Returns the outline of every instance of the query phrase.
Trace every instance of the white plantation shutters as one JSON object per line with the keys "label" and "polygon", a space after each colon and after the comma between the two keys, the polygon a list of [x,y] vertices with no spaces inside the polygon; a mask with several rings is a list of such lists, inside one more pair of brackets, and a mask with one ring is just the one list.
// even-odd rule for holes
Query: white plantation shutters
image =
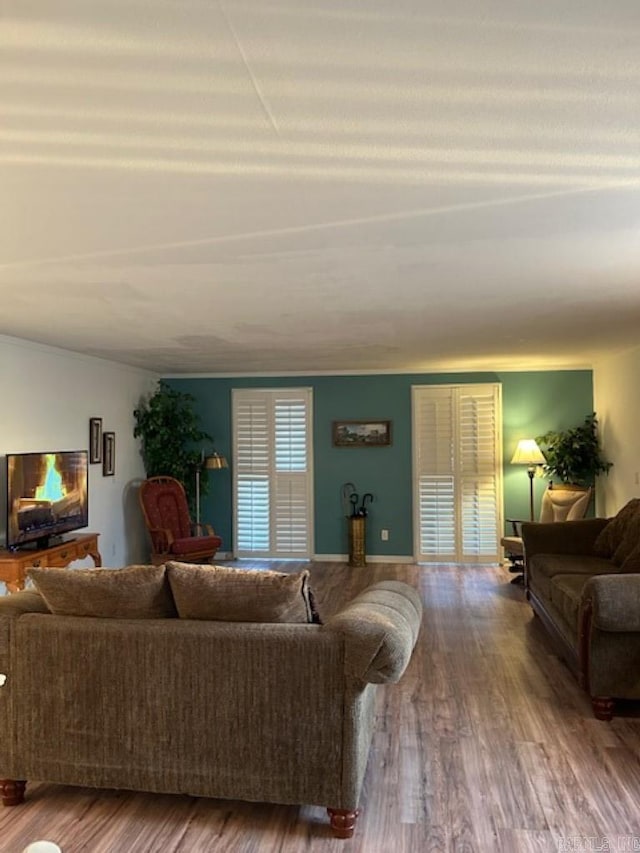
{"label": "white plantation shutters", "polygon": [[494,562],[499,559],[499,538],[501,528],[502,485],[501,466],[501,405],[500,386],[496,384],[453,386],[416,386],[412,389],[413,411],[414,505],[415,554],[419,561]]}
{"label": "white plantation shutters", "polygon": [[235,534],[234,553],[238,556],[256,556],[304,559],[312,555],[311,411],[311,389],[235,389],[232,393],[234,441],[234,482]]}
{"label": "white plantation shutters", "polygon": [[310,520],[309,514],[310,502],[309,478],[308,474],[310,453],[308,421],[310,408],[310,392],[293,392],[286,397],[276,396],[274,400],[275,412],[275,426],[274,531],[275,553],[282,556],[310,556],[309,540]]}
{"label": "white plantation shutters", "polygon": [[233,395],[234,440],[234,470],[235,542],[234,553],[268,552],[270,541],[269,523],[270,509],[270,445],[268,399],[265,394],[242,392],[242,397],[234,390]]}
{"label": "white plantation shutters", "polygon": [[[418,533],[419,541],[416,553],[423,559],[425,555],[438,554],[441,560],[454,560],[456,551],[455,500],[454,486],[455,478],[453,451],[455,439],[454,433],[455,415],[452,396],[448,388],[421,389],[413,388],[414,444],[414,465],[418,493],[413,502],[420,510],[414,530]],[[432,393],[419,393],[424,390]]]}
{"label": "white plantation shutters", "polygon": [[501,524],[501,440],[500,385],[485,385],[478,388],[470,386],[458,388],[459,448],[459,511],[461,515],[462,554],[460,558],[479,562],[498,561]]}

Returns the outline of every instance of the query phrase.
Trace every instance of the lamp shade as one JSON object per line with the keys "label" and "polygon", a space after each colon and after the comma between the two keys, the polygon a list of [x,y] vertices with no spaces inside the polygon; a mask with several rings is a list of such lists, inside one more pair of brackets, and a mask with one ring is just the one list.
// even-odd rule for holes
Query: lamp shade
{"label": "lamp shade", "polygon": [[521,439],[518,443],[510,464],[542,465],[546,463],[545,457],[534,439]]}
{"label": "lamp shade", "polygon": [[228,464],[226,459],[224,455],[219,454],[216,450],[213,453],[206,457],[205,456],[204,464],[207,469],[219,469],[228,468]]}

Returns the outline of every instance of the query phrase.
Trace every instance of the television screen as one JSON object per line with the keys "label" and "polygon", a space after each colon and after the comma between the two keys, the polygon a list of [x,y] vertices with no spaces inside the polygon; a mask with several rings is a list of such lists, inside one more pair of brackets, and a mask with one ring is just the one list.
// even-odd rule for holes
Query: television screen
{"label": "television screen", "polygon": [[14,548],[33,543],[46,548],[50,537],[88,526],[88,467],[87,450],[44,453],[7,454],[7,548]]}

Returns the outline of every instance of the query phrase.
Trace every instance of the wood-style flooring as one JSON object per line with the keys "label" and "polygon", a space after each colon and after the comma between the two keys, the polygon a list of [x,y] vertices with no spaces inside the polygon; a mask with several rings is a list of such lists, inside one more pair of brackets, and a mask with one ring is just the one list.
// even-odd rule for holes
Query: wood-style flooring
{"label": "wood-style flooring", "polygon": [[[354,839],[343,841],[331,838],[325,809],[313,806],[296,807],[67,787],[29,782],[25,805],[0,810],[0,853],[19,853],[30,842],[41,838],[57,842],[65,853],[277,853],[361,853],[475,853],[576,850],[640,850],[640,709],[632,706],[610,724],[594,720],[588,700],[554,652],[539,621],[534,618],[521,589],[509,583],[511,577],[504,568],[376,564],[354,570],[343,564],[312,564],[312,582],[322,614],[327,615],[375,579],[402,579],[420,589],[425,608],[422,630],[412,662],[400,683],[378,689],[377,720]],[[262,566],[294,571],[301,565],[260,562]]]}

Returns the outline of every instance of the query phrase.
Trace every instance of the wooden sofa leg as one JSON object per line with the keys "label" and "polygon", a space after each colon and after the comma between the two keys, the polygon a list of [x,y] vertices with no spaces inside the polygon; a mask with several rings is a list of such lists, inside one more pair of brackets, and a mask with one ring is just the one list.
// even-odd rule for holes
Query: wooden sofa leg
{"label": "wooden sofa leg", "polygon": [[0,795],[4,806],[13,806],[18,805],[24,802],[25,795],[26,781],[4,779],[0,781]]}
{"label": "wooden sofa leg", "polygon": [[328,815],[329,815],[331,827],[334,837],[346,839],[352,837],[354,832],[356,822],[359,812],[356,810],[350,810],[327,808]]}
{"label": "wooden sofa leg", "polygon": [[614,715],[615,704],[614,700],[608,697],[592,697],[592,708],[596,719],[606,721],[611,721]]}

